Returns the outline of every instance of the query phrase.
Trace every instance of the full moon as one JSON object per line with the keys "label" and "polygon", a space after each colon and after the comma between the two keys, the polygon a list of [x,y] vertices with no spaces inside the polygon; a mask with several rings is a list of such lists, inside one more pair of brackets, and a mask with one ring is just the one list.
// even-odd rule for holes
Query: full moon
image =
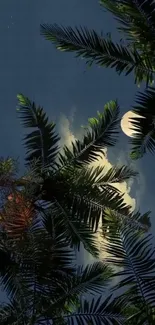
{"label": "full moon", "polygon": [[133,126],[131,120],[129,119],[133,118],[137,118],[138,117],[139,119],[144,117],[140,116],[137,114],[131,111],[127,111],[129,112],[125,113],[121,120],[121,128],[124,133],[128,136],[131,137],[135,137],[133,136],[139,132],[132,130]]}

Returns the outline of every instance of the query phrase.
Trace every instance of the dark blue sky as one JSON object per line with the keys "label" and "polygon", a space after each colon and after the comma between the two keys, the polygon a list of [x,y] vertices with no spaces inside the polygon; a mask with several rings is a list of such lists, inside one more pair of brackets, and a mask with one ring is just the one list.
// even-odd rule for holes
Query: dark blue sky
{"label": "dark blue sky", "polygon": [[[61,114],[69,116],[75,108],[74,120],[72,126],[73,132],[78,131],[81,124],[85,124],[88,117],[95,116],[97,110],[102,110],[106,102],[117,98],[121,107],[121,113],[128,111],[133,103],[137,88],[134,84],[134,79],[133,75],[126,77],[122,76],[118,76],[114,70],[99,68],[94,65],[91,69],[87,69],[84,61],[74,58],[74,54],[62,53],[56,50],[52,44],[44,40],[40,35],[39,29],[40,23],[56,23],[64,25],[83,25],[95,29],[104,33],[111,32],[114,39],[118,40],[118,35],[116,31],[116,24],[113,18],[110,14],[104,12],[97,0],[39,0],[35,1],[29,0],[2,0],[0,6],[0,22],[1,38],[0,61],[0,97],[1,117],[0,122],[1,156],[13,155],[15,157],[20,156],[21,164],[23,161],[23,150],[22,143],[23,131],[20,126],[15,110],[17,102],[16,97],[17,93],[22,93],[32,99],[38,104],[42,105],[50,118],[59,121]],[[155,157],[147,155],[144,159],[136,163],[136,167],[140,173],[140,186],[137,181],[132,188],[132,195],[136,195],[142,211],[152,210],[152,220],[154,232],[155,232],[154,211],[154,165]],[[119,159],[122,163],[127,160],[128,138],[122,134],[118,146],[109,156],[113,164]]]}

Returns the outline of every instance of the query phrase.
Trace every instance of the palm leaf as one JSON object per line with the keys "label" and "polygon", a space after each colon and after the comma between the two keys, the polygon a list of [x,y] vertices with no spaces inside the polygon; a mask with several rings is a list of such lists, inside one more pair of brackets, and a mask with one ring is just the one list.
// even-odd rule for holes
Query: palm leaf
{"label": "palm leaf", "polygon": [[149,218],[150,212],[150,211],[145,213],[142,215],[139,211],[135,212],[131,212],[126,215],[120,214],[107,208],[104,211],[102,225],[101,230],[102,228],[102,234],[104,238],[115,235],[120,227],[121,226],[127,226],[130,230],[131,228],[132,230],[134,225],[134,229],[139,231],[139,232],[144,233],[149,231],[151,227],[150,216]]}
{"label": "palm leaf", "polygon": [[3,223],[4,228],[8,236],[13,238],[18,237],[18,238],[22,236],[32,222],[33,219],[36,218],[36,213],[33,202],[31,199],[26,198],[25,193],[18,192],[20,191],[12,193],[8,196],[8,199],[1,213],[1,220]]}
{"label": "palm leaf", "polygon": [[64,154],[60,154],[59,159],[62,166],[67,166],[68,163],[72,163],[76,162],[80,165],[83,164],[87,164],[94,161],[101,155],[103,155],[103,150],[108,146],[114,146],[116,142],[116,138],[118,134],[119,124],[119,117],[118,119],[119,111],[119,107],[116,101],[109,101],[104,107],[103,113],[98,112],[97,118],[90,118],[88,121],[88,126],[84,129],[86,129],[86,134],[81,141],[77,140],[72,144],[72,151],[66,146],[64,146]]}
{"label": "palm leaf", "polygon": [[[70,193],[67,194],[68,206],[72,214],[72,218],[76,218],[79,220],[83,220],[91,226],[92,230],[97,231],[99,226],[99,223],[102,218],[104,224],[104,211],[108,208],[116,214],[118,218],[130,219],[130,210],[131,206],[128,206],[124,201],[124,194],[120,193],[120,191],[110,184],[108,182],[111,176],[112,169],[108,175],[106,174],[102,176],[99,172],[103,172],[103,168],[99,168],[97,171],[87,168],[89,169],[84,169],[75,174],[75,181],[69,182],[70,186]],[[101,180],[105,180],[105,183],[100,183]],[[134,175],[134,172],[131,171],[131,175]],[[94,179],[96,175],[99,178]],[[114,174],[114,177],[119,175]]]}
{"label": "palm leaf", "polygon": [[78,56],[88,59],[87,63],[94,62],[101,66],[115,68],[118,73],[120,74],[125,71],[127,75],[136,68],[136,73],[141,71],[141,74],[150,74],[150,65],[142,60],[138,52],[134,47],[130,49],[126,47],[121,44],[116,44],[109,39],[110,38],[105,39],[99,35],[93,30],[89,30],[86,28],[76,28],[74,29],[70,27],[62,27],[56,24],[52,25],[46,24],[41,24],[41,34],[48,40],[55,44],[57,48],[62,51],[76,52]]}
{"label": "palm leaf", "polygon": [[133,118],[132,117],[131,122],[133,125],[133,130],[137,132],[131,140],[132,147],[131,156],[132,159],[137,159],[142,156],[148,151],[152,153],[154,153],[155,149],[155,135],[154,118],[155,92],[155,88],[149,87],[150,88],[146,89],[144,93],[140,92],[137,96],[137,98],[136,103],[139,105],[133,106],[133,112],[144,118]]}
{"label": "palm leaf", "polygon": [[148,42],[154,42],[155,30],[155,24],[154,20],[155,16],[154,12],[155,6],[153,0],[148,1],[144,0],[140,1],[140,0],[133,1],[108,0],[110,1],[104,0],[100,0],[100,4],[106,8],[109,11],[115,15],[116,19],[123,27],[117,29],[120,31],[127,34],[129,36],[129,40],[131,41],[137,42],[137,37],[140,37],[140,42],[138,43],[145,44],[147,39]]}
{"label": "palm leaf", "polygon": [[[88,168],[87,166],[82,168],[83,169],[77,169],[70,167],[68,171],[70,175],[70,177],[75,177],[75,182],[76,186],[79,186],[81,182],[81,186],[85,187],[89,186],[90,187],[97,187],[106,188],[106,186],[112,186],[112,184],[121,183],[127,181],[132,178],[135,178],[138,174],[139,173],[133,170],[133,169],[129,167],[124,165],[122,166],[113,166],[107,170],[105,166],[103,165],[104,166],[90,167]],[[114,190],[114,187],[111,188]]]}
{"label": "palm leaf", "polygon": [[81,168],[75,168],[74,166],[70,166],[64,171],[63,178],[65,174],[65,178],[63,180],[63,184],[65,183],[65,179],[69,183],[69,187],[70,191],[73,190],[73,194],[81,194],[81,196],[85,195],[89,193],[93,193],[94,189],[94,194],[97,193],[97,194],[101,192],[101,190],[109,192],[115,194],[119,193],[121,194],[119,190],[115,187],[116,183],[121,183],[127,181],[132,178],[135,178],[139,173],[133,170],[133,169],[126,166],[125,165],[121,166],[113,166],[107,170],[106,166],[102,166],[92,167],[88,166],[84,166]]}
{"label": "palm leaf", "polygon": [[78,220],[74,215],[74,219],[71,214],[71,213],[65,204],[64,206],[65,202],[62,206],[58,201],[55,200],[54,204],[53,204],[51,212],[51,216],[46,215],[45,219],[46,218],[48,218],[48,220],[52,217],[58,228],[59,234],[62,234],[63,238],[65,238],[66,242],[72,247],[79,250],[80,248],[81,243],[82,243],[85,249],[90,252],[93,256],[97,257],[99,252],[97,242],[95,236],[88,223],[83,220]]}
{"label": "palm leaf", "polygon": [[[105,288],[107,288],[113,273],[112,269],[108,266],[100,262],[96,262],[91,265],[88,265],[84,268],[83,266],[77,268],[76,272],[73,276],[69,277],[66,276],[61,284],[57,290],[56,295],[52,297],[51,301],[51,305],[45,308],[44,314],[48,317],[52,316],[54,310],[60,310],[60,305],[63,310],[67,306],[71,306],[75,308],[75,305],[79,304],[79,297],[84,296],[90,294],[94,295],[95,293],[99,294],[104,292]],[[45,300],[42,300],[41,304],[45,304]]]}
{"label": "palm leaf", "polygon": [[[29,295],[29,290],[35,286],[36,290],[41,290],[48,285],[53,286],[53,290],[55,290],[56,283],[61,280],[64,275],[70,276],[75,272],[73,265],[74,252],[70,249],[66,240],[61,234],[61,232],[53,238],[46,231],[43,227],[33,224],[29,230],[24,235],[20,240],[11,240],[6,237],[3,245],[7,247],[10,259],[5,261],[3,260],[3,266],[1,262],[1,270],[0,278],[2,287],[11,298],[14,297],[20,296],[20,299],[25,296],[30,302],[34,295]],[[12,245],[13,247],[13,253],[12,250]]]}
{"label": "palm leaf", "polygon": [[26,150],[27,158],[26,156],[27,166],[31,164],[34,159],[39,160],[38,164],[42,167],[52,166],[54,164],[57,153],[58,147],[58,143],[59,139],[54,130],[55,126],[54,122],[49,123],[46,115],[44,112],[42,107],[36,107],[35,103],[30,101],[28,98],[21,94],[17,95],[18,101],[18,106],[17,110],[23,126],[26,128],[36,128],[36,130],[32,132],[25,136],[24,140],[25,142]]}
{"label": "palm leaf", "polygon": [[[113,272],[111,268],[105,264],[101,262],[95,262],[95,263],[88,265],[84,268],[83,266],[77,269],[77,273],[73,279],[73,288],[79,285],[79,289],[77,291],[78,293],[83,294],[88,292],[92,294],[97,293],[97,294],[102,292],[106,288],[110,281],[112,276]],[[84,283],[84,288],[82,288],[82,283]]]}
{"label": "palm leaf", "polygon": [[114,235],[109,236],[108,243],[105,248],[106,250],[112,257],[110,257],[105,260],[115,265],[123,268],[123,270],[116,273],[117,276],[123,277],[116,286],[116,289],[124,288],[129,288],[127,297],[134,303],[134,301],[139,302],[144,306],[146,311],[148,304],[155,305],[155,281],[154,277],[155,267],[155,262],[154,255],[155,251],[151,242],[152,238],[150,234],[146,236],[141,235],[132,229],[127,228],[123,228]]}
{"label": "palm leaf", "polygon": [[5,234],[1,230],[0,235],[0,262],[1,260],[0,267],[0,283],[2,290],[5,290],[8,295],[8,297],[12,297],[17,294],[18,291],[22,296],[23,288],[24,286],[18,281],[19,273],[19,269],[18,264],[16,259],[16,255],[14,251],[12,251],[12,245],[10,250],[10,242]]}
{"label": "palm leaf", "polygon": [[98,299],[93,298],[89,303],[85,298],[82,302],[81,300],[81,304],[77,311],[71,314],[64,317],[69,325],[76,324],[83,325],[87,323],[87,324],[100,325],[106,323],[104,324],[110,325],[112,324],[121,325],[125,323],[126,318],[121,312],[121,305],[118,301],[117,299],[110,301],[111,300],[111,296],[104,300],[103,302],[102,297],[101,295]]}
{"label": "palm leaf", "polygon": [[[50,219],[50,215],[44,211],[42,214],[42,224],[39,229],[33,228],[25,239],[25,245],[27,241],[31,242],[25,246],[26,260],[23,256],[23,268],[27,266],[30,271],[33,271],[31,266],[35,265],[35,271],[38,283],[38,285],[44,286],[47,285],[54,289],[57,282],[64,278],[65,275],[70,276],[74,274],[75,270],[73,266],[75,262],[75,254],[73,250],[69,246],[68,242],[64,236],[61,227],[59,230],[59,224],[52,220],[53,214]],[[31,279],[30,275],[28,281],[31,281]]]}
{"label": "palm leaf", "polygon": [[32,307],[30,306],[29,295],[28,296],[26,292],[25,295],[25,300],[23,300],[23,296],[17,296],[9,301],[8,303],[2,304],[0,306],[0,321],[2,325],[15,325],[28,324],[33,324],[33,322],[31,323],[31,310],[28,308]]}
{"label": "palm leaf", "polygon": [[[65,190],[65,193],[61,192],[61,198],[59,195],[57,200],[61,205],[67,204],[67,205],[72,217],[72,220],[77,220],[81,222],[87,223],[91,226],[92,230],[98,230],[99,221],[104,210],[107,207],[117,212],[126,214],[129,213],[130,206],[126,205],[124,201],[124,194],[122,194],[117,190],[113,187],[107,186],[110,184],[106,184],[101,188],[97,183],[92,184],[90,177],[90,170],[84,171],[75,174],[72,178],[72,183],[70,179],[69,180]],[[64,184],[66,184],[64,180]]]}
{"label": "palm leaf", "polygon": [[4,159],[2,156],[0,159],[0,184],[1,190],[4,187],[9,186],[7,187],[11,186],[14,180],[18,169],[17,166],[17,161],[16,161],[12,158],[9,157]]}
{"label": "palm leaf", "polygon": [[19,325],[21,320],[21,316],[19,312],[18,313],[17,315],[17,307],[14,302],[14,306],[13,304],[9,304],[0,306],[0,321],[2,325]]}
{"label": "palm leaf", "polygon": [[98,174],[97,175],[96,178],[96,182],[98,186],[106,186],[107,184],[120,183],[124,182],[138,175],[138,173],[127,166],[123,165],[124,166],[112,166],[105,174],[104,170],[105,168],[99,167],[94,169],[94,173]]}
{"label": "palm leaf", "polygon": [[2,290],[6,292],[8,297],[9,298],[11,299],[17,296],[20,296],[20,299],[24,301],[26,303],[25,301],[27,292],[27,286],[25,281],[24,280],[24,274],[22,277],[20,269],[18,264],[13,261],[11,266],[4,270],[6,271],[0,274],[0,282]]}
{"label": "palm leaf", "polygon": [[127,47],[131,50],[136,49],[140,54],[144,65],[146,65],[149,71],[146,72],[135,69],[135,80],[139,85],[142,81],[146,81],[147,85],[148,83],[153,84],[154,75],[154,58],[153,54],[155,50],[155,34],[154,11],[154,0],[146,1],[138,0],[134,1],[104,0],[100,0],[101,5],[103,6],[114,15],[116,20],[118,21],[121,26],[117,28],[119,32],[123,33],[123,35],[126,35]]}
{"label": "palm leaf", "polygon": [[[130,206],[127,206],[124,200],[124,194],[120,193],[115,187],[108,183],[110,181],[118,181],[118,178],[123,181],[125,177],[129,178],[129,172],[133,177],[137,174],[133,171],[124,167],[117,169],[113,168],[106,174],[102,176],[102,171],[104,174],[104,169],[100,168],[96,170],[89,168],[77,169],[74,167],[66,169],[60,183],[54,185],[52,179],[48,179],[44,184],[43,190],[46,191],[45,198],[52,202],[58,201],[56,202],[66,211],[72,222],[81,228],[85,225],[89,226],[95,232],[98,228],[100,219],[102,215],[104,224],[104,210],[107,208],[111,209],[117,216],[116,220],[119,218],[130,219]],[[57,213],[61,216],[60,221],[63,215],[65,224],[67,219],[66,213]],[[100,181],[106,181],[101,184]],[[133,218],[131,222],[135,223]],[[140,228],[140,222],[138,224]]]}

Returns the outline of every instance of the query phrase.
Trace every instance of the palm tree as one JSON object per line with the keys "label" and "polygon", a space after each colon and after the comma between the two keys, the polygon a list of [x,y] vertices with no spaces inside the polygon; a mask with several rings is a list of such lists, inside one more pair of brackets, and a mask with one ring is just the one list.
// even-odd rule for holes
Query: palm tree
{"label": "palm tree", "polygon": [[[152,85],[154,81],[155,63],[154,57],[155,53],[155,4],[153,0],[100,0],[100,4],[114,15],[118,23],[119,23],[118,30],[124,37],[119,43],[113,42],[111,35],[108,33],[106,37],[93,30],[89,30],[85,27],[81,28],[63,27],[56,24],[41,24],[41,34],[48,40],[55,44],[57,48],[62,51],[76,52],[79,57],[86,58],[88,64],[96,63],[101,66],[114,68],[118,74],[125,72],[125,76],[133,71],[135,76],[135,83],[139,85],[143,82],[146,82],[146,86]],[[135,118],[132,120],[133,128],[139,131],[139,133],[132,142],[131,158],[136,159],[143,156],[147,149],[154,151],[154,115],[153,111],[145,112],[142,108],[138,113],[146,119],[144,120],[140,120]],[[142,96],[143,104],[147,110],[146,96],[152,96],[152,101],[154,98],[154,87],[149,90],[146,90],[147,93]]]}
{"label": "palm tree", "polygon": [[[127,309],[127,297],[115,298],[109,297],[103,300],[103,291],[114,277],[116,272],[108,265],[109,261],[97,262],[85,267],[76,265],[75,250],[80,248],[81,243],[94,257],[98,257],[98,246],[96,240],[95,233],[99,228],[99,221],[102,215],[102,226],[103,234],[107,238],[119,236],[121,227],[133,227],[139,239],[149,225],[149,214],[141,215],[137,213],[131,213],[129,207],[124,204],[122,195],[113,187],[113,183],[126,181],[130,177],[135,177],[136,173],[126,166],[113,167],[107,172],[102,168],[93,169],[88,168],[89,162],[93,161],[100,155],[104,154],[103,150],[106,145],[111,146],[115,144],[119,121],[118,115],[119,109],[117,102],[110,102],[105,105],[103,113],[98,113],[97,118],[89,119],[89,123],[82,141],[76,140],[72,145],[72,150],[64,146],[63,154],[59,152],[58,147],[59,138],[54,132],[55,124],[49,122],[43,108],[38,107],[23,95],[18,95],[18,112],[24,127],[34,129],[25,136],[27,173],[23,178],[15,176],[13,164],[10,160],[1,160],[1,187],[7,189],[1,212],[0,247],[0,273],[1,283],[8,295],[9,302],[0,306],[0,320],[2,325],[16,324],[73,324],[75,320],[79,324],[99,324],[104,321],[108,324],[124,324],[131,315],[131,309],[135,311],[138,318],[139,308],[143,302],[139,299],[135,307],[133,301]],[[143,243],[143,250],[140,256],[143,260],[144,280],[146,270],[153,269],[152,260],[146,261],[145,248],[148,244],[147,238]],[[85,294],[101,294],[90,301]],[[123,250],[119,241],[117,247],[117,253],[122,254]],[[114,261],[116,253],[112,252],[112,241],[107,250],[111,248]],[[129,253],[133,251],[130,239]],[[139,256],[136,249],[133,258]],[[109,226],[109,233],[104,232]],[[136,247],[136,236],[134,242]],[[122,312],[122,303],[124,308]]]}
{"label": "palm tree", "polygon": [[[34,193],[30,193],[26,202],[34,202],[37,210],[39,200],[52,203],[55,214],[61,215],[60,221],[60,226],[64,229],[66,238],[69,240],[71,245],[79,249],[81,241],[88,251],[96,256],[98,253],[94,234],[98,229],[101,218],[104,225],[104,212],[107,208],[113,210],[118,216],[119,220],[128,220],[128,223],[135,219],[135,226],[142,227],[149,226],[148,221],[143,224],[140,219],[140,214],[137,218],[130,211],[130,207],[124,203],[123,195],[112,185],[117,182],[123,182],[138,174],[127,166],[113,166],[107,173],[104,167],[94,168],[89,168],[89,163],[95,161],[98,157],[104,155],[103,151],[105,147],[115,145],[119,129],[119,104],[115,101],[107,102],[102,113],[98,112],[97,118],[93,118],[89,119],[88,124],[85,128],[85,134],[82,141],[76,140],[72,145],[72,150],[64,145],[63,153],[59,152],[58,144],[59,138],[54,129],[56,124],[49,122],[43,108],[37,106],[26,97],[20,94],[18,98],[19,103],[17,111],[24,127],[34,130],[25,136],[26,156],[26,167],[32,171],[30,178],[20,178],[13,182],[16,187],[23,186],[24,190],[29,193],[29,188],[33,188]],[[38,207],[43,210],[42,206]]]}

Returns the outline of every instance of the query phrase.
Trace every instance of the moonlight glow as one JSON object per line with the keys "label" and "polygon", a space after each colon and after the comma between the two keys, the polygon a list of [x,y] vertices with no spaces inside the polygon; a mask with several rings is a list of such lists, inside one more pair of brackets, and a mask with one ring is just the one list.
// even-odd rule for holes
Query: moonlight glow
{"label": "moonlight glow", "polygon": [[133,130],[132,131],[133,126],[130,119],[133,118],[137,118],[137,116],[140,120],[140,118],[144,118],[131,111],[127,111],[129,112],[125,113],[121,120],[121,128],[124,133],[128,136],[131,137],[135,137],[133,136],[137,133],[139,132],[137,132]]}

